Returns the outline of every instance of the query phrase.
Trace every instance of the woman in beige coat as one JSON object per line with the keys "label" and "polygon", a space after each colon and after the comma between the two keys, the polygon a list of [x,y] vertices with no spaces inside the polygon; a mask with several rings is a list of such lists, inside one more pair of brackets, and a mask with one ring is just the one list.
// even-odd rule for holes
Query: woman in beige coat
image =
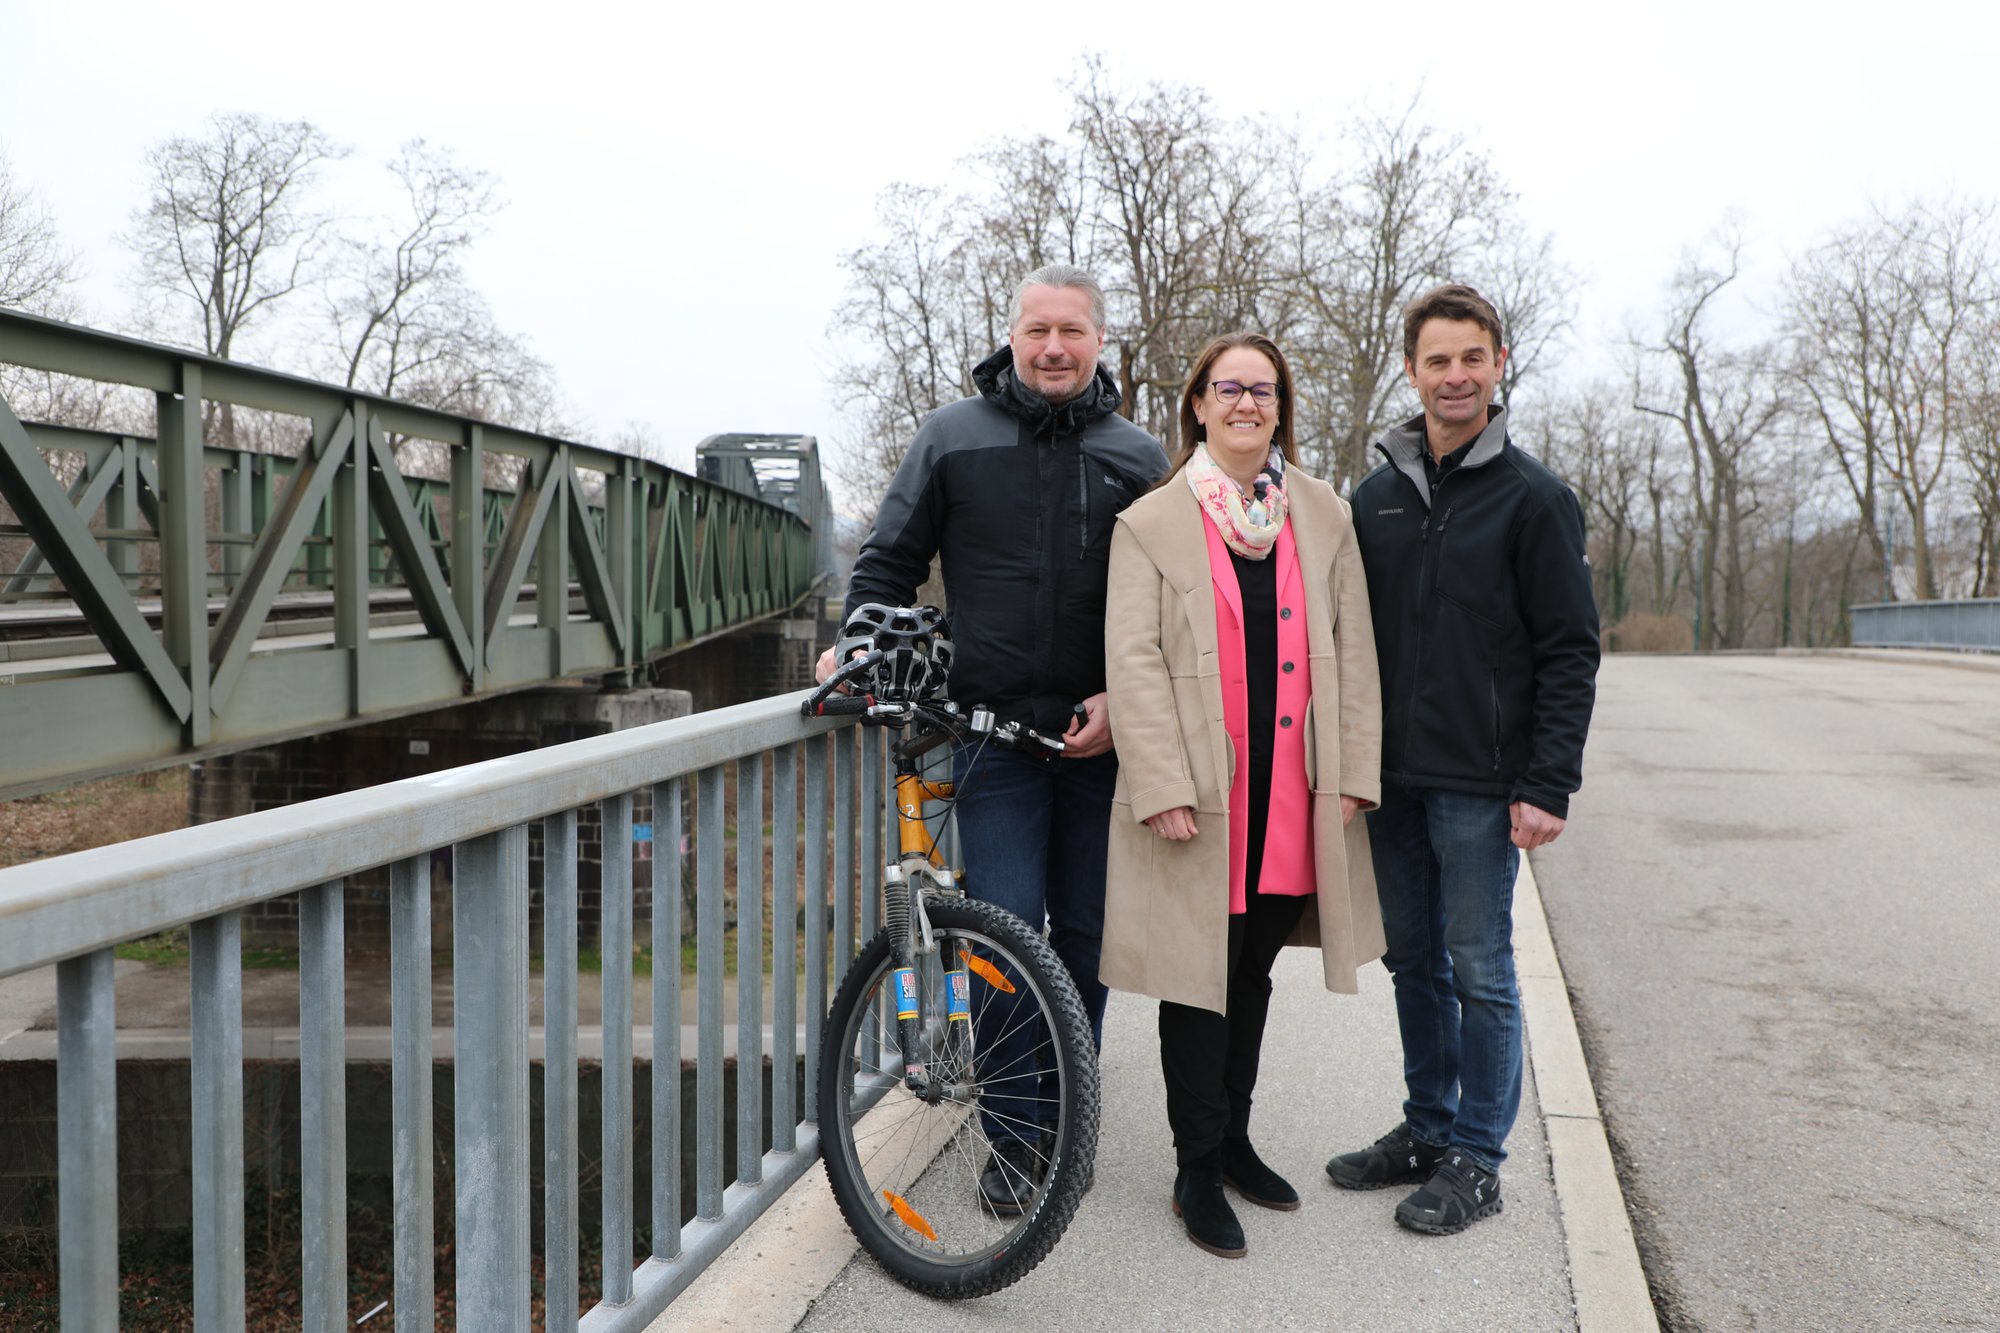
{"label": "woman in beige coat", "polygon": [[1294,470],[1292,378],[1280,348],[1261,334],[1235,334],[1213,341],[1199,356],[1182,395],[1181,450],[1166,481],[1119,516],[1112,542],[1106,631],[1109,714],[1120,765],[1113,807],[1100,979],[1110,986],[1160,998],[1161,1052],[1178,1165],[1173,1204],[1197,1246],[1229,1258],[1246,1253],[1241,1227],[1222,1190],[1225,1182],[1250,1202],[1287,1211],[1299,1205],[1298,1193],[1256,1155],[1247,1131],[1275,955],[1285,943],[1319,946],[1328,989],[1353,993],[1356,967],[1383,954],[1383,937],[1364,824],[1353,816],[1379,799],[1380,694],[1366,589],[1348,507],[1328,485]]}

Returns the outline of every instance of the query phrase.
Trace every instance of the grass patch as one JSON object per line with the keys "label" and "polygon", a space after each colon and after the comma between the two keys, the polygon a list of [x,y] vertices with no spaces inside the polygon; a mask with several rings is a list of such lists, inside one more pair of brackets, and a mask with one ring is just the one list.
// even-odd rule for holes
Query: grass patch
{"label": "grass patch", "polygon": [[[186,967],[190,960],[189,928],[181,926],[113,946],[115,958],[163,967]],[[277,947],[245,947],[240,955],[243,969],[297,970],[300,961],[297,948]]]}

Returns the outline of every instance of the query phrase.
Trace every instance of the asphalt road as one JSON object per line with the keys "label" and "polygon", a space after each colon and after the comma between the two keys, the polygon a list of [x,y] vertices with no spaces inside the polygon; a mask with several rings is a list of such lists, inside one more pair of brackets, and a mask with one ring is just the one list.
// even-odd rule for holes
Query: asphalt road
{"label": "asphalt road", "polygon": [[2000,1329],[2000,666],[1908,656],[1607,657],[1581,792],[1563,839],[1534,858],[1652,1283],[1669,1328],[1711,1330]]}

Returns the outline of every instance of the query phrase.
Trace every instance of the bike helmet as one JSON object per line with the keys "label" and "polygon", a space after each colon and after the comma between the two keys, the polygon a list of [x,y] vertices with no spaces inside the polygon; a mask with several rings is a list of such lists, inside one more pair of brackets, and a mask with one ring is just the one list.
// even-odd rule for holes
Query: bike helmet
{"label": "bike helmet", "polygon": [[849,615],[836,646],[836,660],[846,661],[854,651],[881,650],[882,658],[868,677],[867,691],[879,700],[894,702],[920,702],[944,698],[953,652],[944,616],[936,607],[896,608],[866,603]]}

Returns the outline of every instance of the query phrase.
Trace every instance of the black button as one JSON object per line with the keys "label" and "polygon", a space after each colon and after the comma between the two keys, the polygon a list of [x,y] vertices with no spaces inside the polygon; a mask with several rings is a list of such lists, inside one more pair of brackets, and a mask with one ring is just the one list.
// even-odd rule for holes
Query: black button
{"label": "black button", "polygon": [[1289,661],[1282,664],[1282,671],[1286,673],[1291,673],[1294,669],[1294,663]]}
{"label": "black button", "polygon": [[1280,610],[1279,615],[1281,619],[1290,619],[1292,614],[1292,608],[1286,607]]}
{"label": "black button", "polygon": [[1292,718],[1289,716],[1280,717],[1280,727],[1289,728],[1292,724]]}

